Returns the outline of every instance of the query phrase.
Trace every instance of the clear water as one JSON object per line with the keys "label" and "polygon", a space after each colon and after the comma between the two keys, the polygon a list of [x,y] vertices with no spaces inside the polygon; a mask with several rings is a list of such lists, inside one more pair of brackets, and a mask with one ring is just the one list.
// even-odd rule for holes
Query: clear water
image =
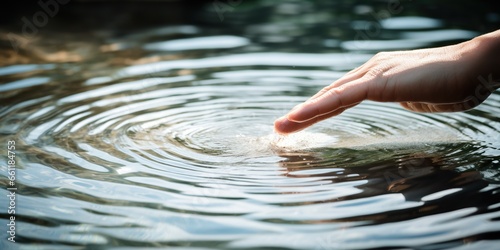
{"label": "clear water", "polygon": [[[500,222],[500,94],[495,93],[480,107],[464,113],[418,114],[404,110],[396,104],[365,102],[339,116],[287,137],[274,135],[272,122],[325,85],[367,60],[379,50],[409,49],[457,42],[480,33],[464,24],[448,25],[445,20],[412,14],[410,5],[402,12],[380,22],[382,29],[368,41],[357,40],[356,32],[384,7],[351,4],[344,9],[354,13],[339,17],[315,5],[304,4],[317,11],[297,16],[304,6],[294,1],[278,5],[237,6],[236,11],[226,13],[223,26],[216,29],[200,25],[174,25],[138,30],[122,35],[102,34],[68,36],[65,32],[44,35],[16,57],[6,59],[0,68],[0,143],[1,147],[0,198],[1,249],[111,249],[139,249],[168,247],[180,249],[362,249],[373,248],[466,249],[494,249],[499,242]],[[6,165],[8,141],[15,141],[16,177],[16,243],[7,242],[9,178]],[[251,21],[252,11],[270,10],[269,20]],[[67,45],[53,49],[59,38]],[[3,46],[3,53],[8,54],[12,48]],[[250,22],[235,32],[242,21]],[[205,13],[215,15],[210,5]],[[328,28],[328,22],[339,25]]]}

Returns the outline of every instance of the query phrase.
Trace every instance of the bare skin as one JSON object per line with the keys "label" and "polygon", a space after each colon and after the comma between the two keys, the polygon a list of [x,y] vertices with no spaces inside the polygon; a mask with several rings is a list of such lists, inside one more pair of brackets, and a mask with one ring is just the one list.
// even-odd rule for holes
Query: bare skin
{"label": "bare skin", "polygon": [[353,70],[320,91],[305,102],[296,106],[286,115],[276,120],[274,124],[276,133],[284,134],[297,132],[318,122],[337,115],[365,100],[384,102],[398,102],[406,109],[417,112],[451,112],[468,110],[480,104],[496,89],[500,87],[500,29],[462,43],[443,47],[406,51],[384,52],[378,53],[363,65]]}

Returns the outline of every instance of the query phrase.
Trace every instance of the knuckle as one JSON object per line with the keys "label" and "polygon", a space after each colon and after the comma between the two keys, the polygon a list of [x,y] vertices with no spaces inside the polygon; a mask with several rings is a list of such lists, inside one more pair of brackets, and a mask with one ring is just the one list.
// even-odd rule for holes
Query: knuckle
{"label": "knuckle", "polygon": [[375,78],[383,76],[384,71],[385,70],[379,67],[374,67],[367,71],[367,73],[365,74],[367,77],[371,77]]}

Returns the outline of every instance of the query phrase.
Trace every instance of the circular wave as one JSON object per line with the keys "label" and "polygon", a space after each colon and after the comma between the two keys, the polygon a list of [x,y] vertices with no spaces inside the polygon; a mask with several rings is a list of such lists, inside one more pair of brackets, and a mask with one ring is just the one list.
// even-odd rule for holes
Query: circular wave
{"label": "circular wave", "polygon": [[[90,231],[94,236],[78,241],[95,244],[106,244],[112,241],[163,242],[166,236],[156,233],[168,226],[170,234],[167,242],[181,242],[211,236],[214,241],[230,241],[236,246],[258,246],[265,232],[279,235],[279,244],[286,245],[282,230],[305,236],[317,231],[335,230],[345,226],[344,234],[357,233],[356,227],[366,226],[370,236],[374,234],[371,226],[393,221],[399,223],[396,229],[409,224],[405,211],[425,210],[434,213],[451,213],[456,207],[446,207],[432,195],[451,188],[477,191],[484,187],[481,177],[464,173],[486,162],[498,164],[498,144],[492,132],[498,130],[498,118],[488,118],[500,101],[496,94],[479,109],[466,113],[436,115],[412,113],[394,104],[365,102],[339,116],[317,124],[297,134],[282,137],[273,132],[273,121],[315,92],[324,84],[340,76],[327,70],[309,69],[306,65],[296,70],[280,69],[277,61],[271,62],[273,69],[248,69],[256,66],[251,62],[229,68],[219,59],[199,59],[206,61],[188,71],[177,71],[175,66],[161,67],[157,64],[132,66],[108,77],[91,79],[58,94],[49,95],[37,94],[27,95],[16,105],[2,111],[2,133],[16,136],[28,156],[19,178],[23,188],[46,198],[47,204],[55,204],[65,199],[80,203],[78,212],[93,220],[69,219],[72,215],[62,215],[52,206],[39,207],[37,196],[23,196],[31,206],[24,212],[26,216],[36,210],[43,215],[38,223],[66,224],[65,219],[93,225]],[[101,219],[124,216],[135,210],[146,218],[146,224],[134,219],[115,220],[118,230],[100,226]],[[146,228],[142,236],[124,237],[129,222]],[[499,176],[489,168],[479,169],[493,181]],[[231,233],[207,233],[209,227],[231,229]],[[333,239],[325,233],[314,236],[323,244]],[[439,176],[446,181],[437,185],[426,179]],[[232,60],[244,61],[252,56],[245,55],[232,55]],[[21,95],[32,85],[9,90]],[[404,219],[394,221],[383,213],[392,213]],[[399,237],[406,239],[413,237],[411,232],[406,231]],[[246,240],[239,240],[239,235],[251,234]],[[381,238],[378,245],[393,244]],[[46,88],[57,88],[55,83],[46,83]],[[429,189],[418,189],[423,183],[430,185]],[[166,218],[163,222],[154,221],[159,217]],[[73,233],[78,233],[78,229],[69,229]],[[26,235],[35,240],[37,235]],[[156,69],[144,72],[138,69]]]}

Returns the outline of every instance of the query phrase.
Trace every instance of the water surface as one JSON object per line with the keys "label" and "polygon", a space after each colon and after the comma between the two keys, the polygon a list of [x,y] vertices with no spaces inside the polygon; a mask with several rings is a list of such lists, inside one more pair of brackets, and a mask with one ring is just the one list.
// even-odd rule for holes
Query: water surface
{"label": "water surface", "polygon": [[[367,102],[297,134],[281,137],[273,132],[272,122],[323,87],[364,62],[380,50],[410,49],[452,43],[473,37],[481,32],[466,26],[448,25],[446,20],[412,14],[411,5],[403,12],[380,21],[381,31],[367,40],[356,39],[356,32],[375,24],[371,15],[386,7],[362,5],[346,5],[351,14],[346,17],[330,14],[319,6],[304,4],[317,11],[317,15],[302,13],[303,19],[289,17],[301,12],[302,5],[292,2],[280,5],[242,5],[227,15],[222,27],[216,29],[197,24],[168,25],[138,30],[119,35],[95,33],[97,37],[60,35],[67,45],[65,50],[52,53],[50,43],[57,43],[58,36],[39,34],[43,42],[33,41],[32,48],[21,51],[20,60],[0,66],[0,138],[2,162],[7,162],[7,141],[15,141],[17,176],[16,244],[8,244],[2,227],[2,249],[112,249],[155,249],[165,247],[181,249],[376,249],[399,248],[439,249],[495,249],[500,229],[500,120],[499,116],[500,94],[495,93],[481,106],[468,112],[439,114],[418,114],[407,111],[395,104]],[[0,225],[9,223],[6,207],[9,182],[6,165],[1,165]],[[231,27],[238,23],[236,12],[251,21],[251,11],[273,10],[270,20],[250,23],[236,33]],[[325,22],[336,23],[338,28],[325,29]],[[206,14],[215,14],[209,5]]]}

